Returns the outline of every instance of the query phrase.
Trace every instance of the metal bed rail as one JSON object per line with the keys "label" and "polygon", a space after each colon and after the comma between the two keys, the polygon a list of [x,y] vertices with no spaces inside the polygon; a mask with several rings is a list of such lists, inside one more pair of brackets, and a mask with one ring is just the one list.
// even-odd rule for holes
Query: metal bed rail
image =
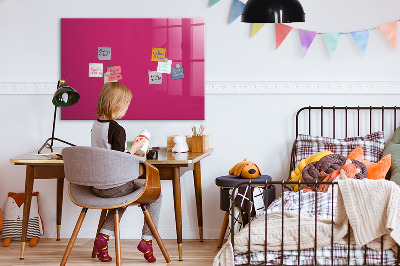
{"label": "metal bed rail", "polygon": [[[284,196],[285,190],[289,190],[284,186],[293,184],[302,185],[302,184],[309,185],[314,185],[315,199],[314,204],[315,208],[314,212],[315,216],[314,251],[313,264],[302,264],[300,260],[301,251],[300,247],[301,241],[300,223],[301,223],[300,213],[301,199],[301,190],[292,193],[298,193],[299,198],[298,219],[298,227],[297,260],[297,265],[318,265],[316,252],[318,235],[317,234],[317,228],[318,196],[317,191],[319,185],[332,185],[332,191],[334,191],[334,186],[338,186],[338,182],[334,181],[330,182],[325,182],[317,181],[313,182],[297,181],[254,181],[250,180],[240,183],[233,188],[232,195],[236,195],[236,190],[244,186],[255,187],[264,189],[265,198],[268,198],[268,187],[272,185],[280,185],[282,190],[281,199],[282,209],[282,214],[285,212],[284,205]],[[282,215],[282,220],[280,259],[280,264],[268,264],[267,257],[268,250],[267,246],[268,240],[267,236],[268,234],[268,215],[267,208],[268,201],[264,200],[265,218],[265,233],[264,256],[264,262],[257,264],[251,264],[251,219],[248,219],[248,231],[249,233],[248,238],[249,240],[247,244],[247,265],[284,265],[284,215]],[[331,193],[332,197],[331,216],[331,265],[338,265],[334,263],[334,251],[333,247],[334,243],[333,237],[334,233],[334,193]],[[234,196],[231,199],[231,225],[230,232],[232,248],[234,249],[234,239],[235,235],[234,230],[235,213],[234,202]],[[350,224],[348,224],[347,241],[347,265],[350,265]],[[383,235],[381,238],[381,250],[380,265],[384,265],[383,252]],[[367,265],[367,250],[366,246],[363,246],[364,254],[364,261],[363,265]],[[398,252],[397,255],[395,265],[400,265],[400,252]],[[253,190],[250,188],[250,199],[253,199]],[[399,251],[400,246],[396,245]]]}
{"label": "metal bed rail", "polygon": [[[293,144],[291,154],[289,172],[288,177],[290,177],[290,172],[296,168],[295,162],[296,160],[296,139],[299,134],[303,134],[323,136],[330,132],[324,131],[328,124],[332,126],[332,137],[336,139],[338,127],[344,130],[344,135],[337,136],[340,137],[348,138],[349,129],[357,129],[357,133],[356,136],[360,136],[361,125],[364,123],[362,119],[366,115],[369,119],[369,133],[373,133],[373,122],[377,122],[379,124],[379,130],[385,132],[385,118],[389,115],[394,115],[391,117],[393,124],[393,132],[397,126],[397,113],[400,109],[400,107],[394,106],[389,107],[385,106],[375,107],[377,106],[331,106],[327,107],[321,106],[308,106],[300,109],[296,114],[296,138]],[[319,117],[319,121],[313,121],[312,116],[313,113],[318,113]],[[305,122],[301,124],[306,126],[305,132],[300,132],[300,122]],[[315,134],[312,130],[315,123],[320,131]],[[344,115],[344,119],[336,119],[339,114]],[[350,120],[351,116],[355,114],[356,118]],[[380,115],[376,116],[373,115],[380,111]],[[302,120],[308,118],[306,122]],[[328,118],[332,121],[327,122]],[[303,117],[301,115],[306,112]]]}

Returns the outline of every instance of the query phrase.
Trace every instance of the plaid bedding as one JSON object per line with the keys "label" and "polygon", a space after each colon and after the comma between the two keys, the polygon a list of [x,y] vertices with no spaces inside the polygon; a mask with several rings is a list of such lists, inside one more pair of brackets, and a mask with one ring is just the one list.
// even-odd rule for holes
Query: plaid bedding
{"label": "plaid bedding", "polygon": [[[282,201],[284,210],[296,210],[300,209],[301,212],[313,213],[327,219],[332,219],[332,207],[335,215],[336,201],[336,194],[317,192],[317,201],[315,198],[315,192],[295,192],[289,191],[284,193],[283,197],[278,198],[268,207],[267,214],[275,212],[282,211]],[[334,260],[332,264],[331,246],[327,246],[316,249],[317,265],[348,265],[347,263],[348,255],[348,245],[333,244],[333,254]],[[381,252],[362,247],[358,247],[354,245],[350,245],[350,257],[349,265],[375,265],[381,265]],[[314,249],[305,249],[300,251],[300,257],[296,250],[288,251],[284,251],[283,256],[283,265],[298,265],[298,257],[300,258],[300,265],[314,265]],[[267,251],[267,265],[281,265],[281,251]],[[250,252],[250,265],[255,265],[260,264],[265,265],[265,252]],[[396,259],[394,252],[391,250],[385,250],[383,253],[383,265],[395,265]],[[235,265],[248,265],[248,253],[235,254]],[[253,220],[265,214],[265,213],[255,216]],[[366,252],[366,258],[364,255]]]}
{"label": "plaid bedding", "polygon": [[347,157],[350,152],[358,146],[362,147],[364,153],[363,155],[365,160],[373,162],[376,162],[380,160],[384,147],[384,135],[383,131],[378,131],[362,137],[354,137],[342,139],[335,139],[327,137],[314,136],[299,134],[296,140],[295,153],[295,165],[297,166],[301,160],[321,151],[326,150],[332,151],[334,153],[340,154]]}

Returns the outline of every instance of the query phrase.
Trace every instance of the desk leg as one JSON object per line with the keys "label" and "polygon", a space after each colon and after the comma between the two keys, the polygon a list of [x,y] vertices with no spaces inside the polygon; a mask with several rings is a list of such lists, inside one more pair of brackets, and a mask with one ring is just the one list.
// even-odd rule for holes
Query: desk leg
{"label": "desk leg", "polygon": [[198,222],[199,230],[200,242],[203,242],[203,225],[202,206],[202,199],[201,180],[201,174],[200,161],[196,163],[195,162],[193,171],[194,181],[195,192]]}
{"label": "desk leg", "polygon": [[64,182],[64,178],[58,178],[57,181],[57,220],[57,241],[60,241],[60,234],[61,224],[62,212],[63,194]]}
{"label": "desk leg", "polygon": [[28,227],[29,218],[31,203],[33,186],[34,182],[34,166],[28,165],[27,166],[26,171],[25,190],[24,199],[23,220],[22,224],[21,243],[21,250],[20,259],[24,259],[24,254],[26,242]]}
{"label": "desk leg", "polygon": [[179,261],[182,261],[182,222],[181,201],[181,197],[180,176],[180,169],[181,168],[177,167],[172,168],[174,169],[173,186],[174,203],[175,215],[176,225],[177,237],[178,249],[179,257]]}

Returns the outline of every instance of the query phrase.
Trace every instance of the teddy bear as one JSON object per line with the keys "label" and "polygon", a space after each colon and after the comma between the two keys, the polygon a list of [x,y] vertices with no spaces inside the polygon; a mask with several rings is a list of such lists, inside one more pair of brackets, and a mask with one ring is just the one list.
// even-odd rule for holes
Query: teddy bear
{"label": "teddy bear", "polygon": [[247,157],[244,161],[237,163],[229,172],[230,175],[234,175],[238,177],[241,176],[241,177],[250,179],[257,178],[261,173],[258,166],[254,163],[250,161],[247,161]]}
{"label": "teddy bear", "polygon": [[173,140],[175,144],[176,145],[172,148],[172,152],[176,152],[179,153],[184,152],[188,152],[189,150],[189,148],[186,141],[186,137],[184,136],[176,135]]}
{"label": "teddy bear", "polygon": [[[4,210],[4,215],[3,226],[1,230],[1,234],[3,241],[3,246],[5,247],[9,246],[10,242],[13,240],[21,240],[22,226],[23,215],[24,201],[24,193],[17,193],[9,192],[6,204]],[[38,205],[38,200],[37,200],[39,192],[33,192],[32,195],[31,206],[28,225],[27,239],[30,239],[29,243],[30,247],[35,246],[41,235],[43,235],[43,224],[41,218],[39,214]]]}

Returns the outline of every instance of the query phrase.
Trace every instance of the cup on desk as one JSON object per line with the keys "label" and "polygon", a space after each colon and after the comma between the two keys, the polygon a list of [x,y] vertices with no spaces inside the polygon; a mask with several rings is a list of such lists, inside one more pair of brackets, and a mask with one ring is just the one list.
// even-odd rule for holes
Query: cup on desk
{"label": "cup on desk", "polygon": [[158,159],[158,150],[156,150],[150,149],[146,156],[147,159],[156,159],[154,160]]}

